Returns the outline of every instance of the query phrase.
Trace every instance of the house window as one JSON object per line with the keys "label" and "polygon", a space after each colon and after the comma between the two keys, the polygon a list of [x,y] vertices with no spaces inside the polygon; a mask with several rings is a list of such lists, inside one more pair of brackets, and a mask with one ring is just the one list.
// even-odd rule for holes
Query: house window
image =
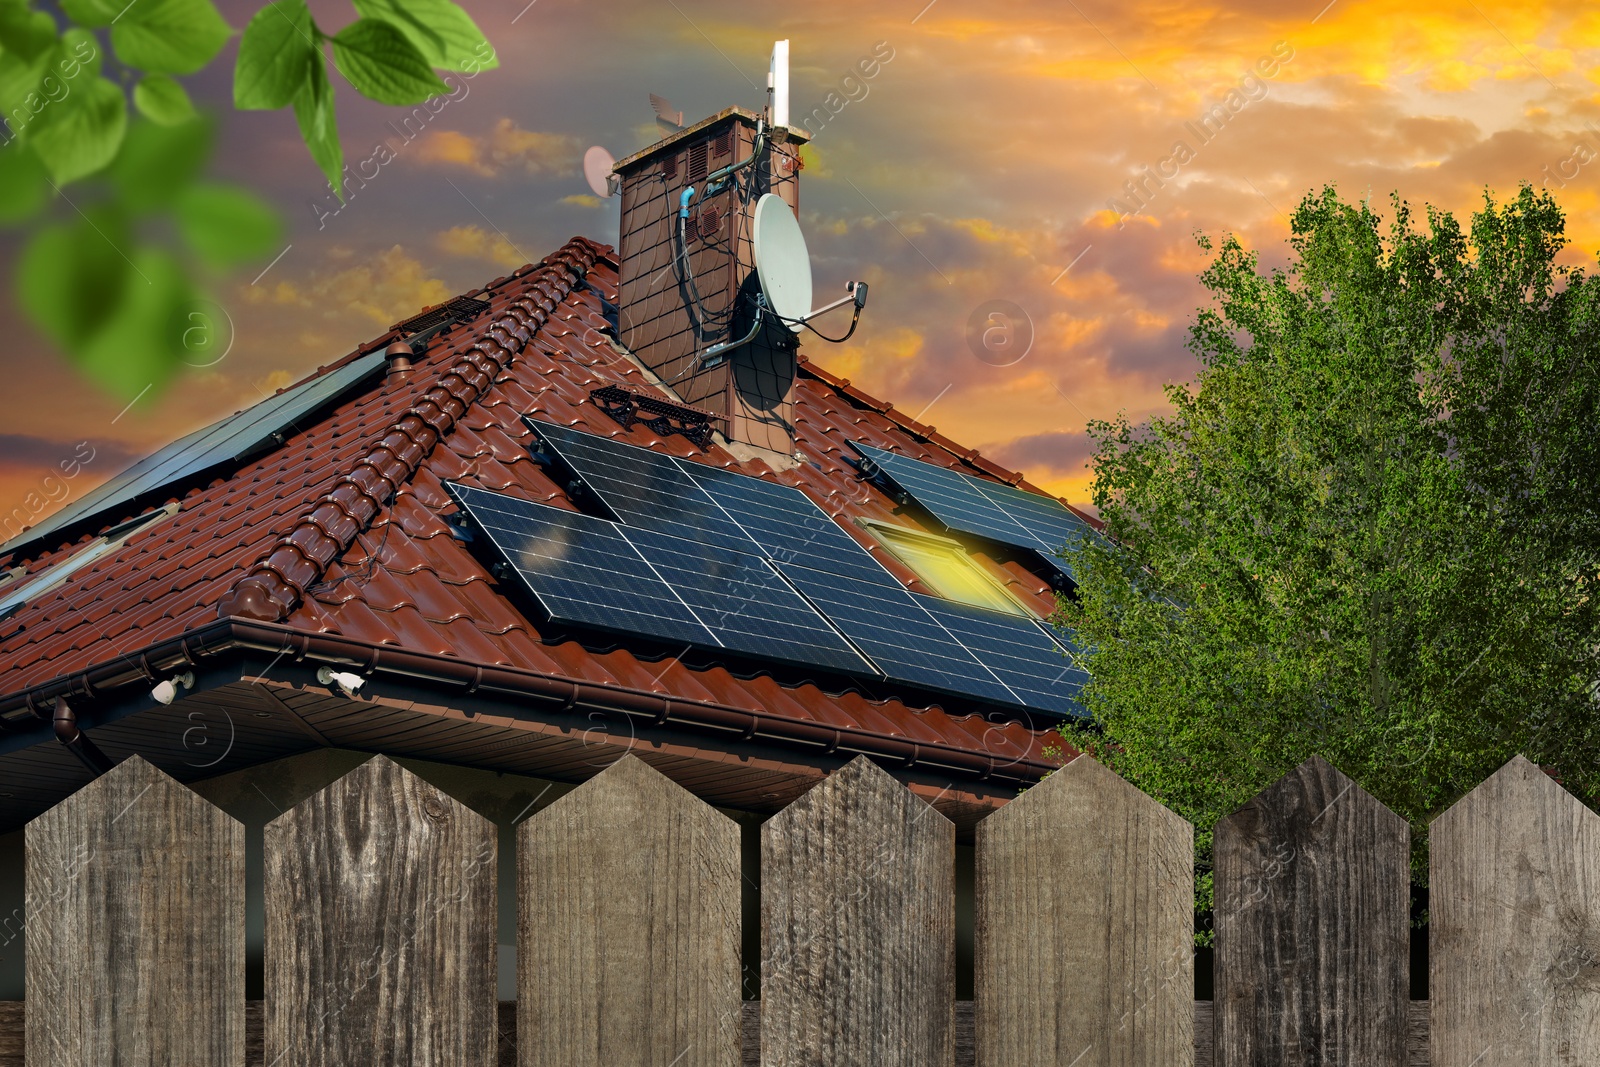
{"label": "house window", "polygon": [[970,556],[961,544],[949,538],[871,520],[862,520],[884,547],[911,570],[929,587],[946,599],[1020,615],[1031,614],[1004,587]]}
{"label": "house window", "polygon": [[156,522],[177,513],[178,504],[169,504],[159,510],[147,513],[113,527],[65,559],[30,577],[20,568],[10,573],[10,579],[0,583],[0,618],[6,617],[17,609],[70,578],[77,571],[118,550],[135,534]]}

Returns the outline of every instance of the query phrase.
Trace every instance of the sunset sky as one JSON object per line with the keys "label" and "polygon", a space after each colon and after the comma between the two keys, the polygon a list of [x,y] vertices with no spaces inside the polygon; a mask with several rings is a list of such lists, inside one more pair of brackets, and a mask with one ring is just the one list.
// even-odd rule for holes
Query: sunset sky
{"label": "sunset sky", "polygon": [[[286,215],[288,251],[255,282],[264,262],[215,288],[235,331],[229,355],[134,405],[96,391],[28,330],[6,296],[1,354],[8,397],[0,427],[0,504],[9,509],[86,440],[95,454],[71,487],[77,495],[140,455],[296,380],[418,309],[537,260],[577,233],[615,243],[619,202],[593,197],[579,170],[584,149],[598,143],[620,158],[658,138],[647,94],[667,96],[690,123],[732,103],[761,108],[771,41],[790,39],[796,117],[825,102],[863,57],[893,55],[815,137],[801,180],[801,212],[820,294],[858,277],[871,283],[872,301],[849,345],[805,344],[808,357],[1081,505],[1088,499],[1086,420],[1125,411],[1137,419],[1163,408],[1162,383],[1188,380],[1197,367],[1184,342],[1201,294],[1195,232],[1235,231],[1269,263],[1282,261],[1289,214],[1304,193],[1328,183],[1387,212],[1390,192],[1466,215],[1489,188],[1503,200],[1523,181],[1548,182],[1568,213],[1569,261],[1592,261],[1600,240],[1600,5],[1445,0],[1435,3],[1242,3],[908,1],[904,3],[613,2],[462,0],[500,54],[501,68],[478,75],[411,141],[387,124],[400,115],[339,86],[339,122],[347,159],[360,162],[385,142],[395,157],[336,215],[288,112],[231,111],[232,46],[188,88],[225,119],[216,173],[256,188]],[[966,336],[975,308],[1009,300],[1031,319],[1032,346],[1021,359],[976,355]],[[347,0],[311,0],[318,23],[330,32],[355,18]],[[242,28],[261,0],[221,0],[228,22]],[[1138,205],[1124,183],[1166,172]],[[1233,104],[1226,125],[1196,134],[1206,113]],[[15,235],[5,234],[0,274],[15,260]]]}

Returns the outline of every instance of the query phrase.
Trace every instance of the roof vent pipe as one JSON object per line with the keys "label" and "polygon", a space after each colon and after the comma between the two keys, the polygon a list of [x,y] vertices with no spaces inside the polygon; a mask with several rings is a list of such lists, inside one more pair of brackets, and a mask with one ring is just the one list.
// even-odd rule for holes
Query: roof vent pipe
{"label": "roof vent pipe", "polygon": [[412,360],[415,353],[411,344],[406,341],[395,341],[386,348],[384,354],[387,361],[387,375],[391,377],[407,373],[414,368]]}

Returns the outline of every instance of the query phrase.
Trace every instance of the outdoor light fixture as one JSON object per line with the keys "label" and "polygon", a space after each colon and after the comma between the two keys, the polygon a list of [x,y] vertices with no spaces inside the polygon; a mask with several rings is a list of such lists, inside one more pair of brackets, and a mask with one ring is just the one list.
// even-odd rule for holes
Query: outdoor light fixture
{"label": "outdoor light fixture", "polygon": [[316,676],[319,683],[326,685],[335,685],[348,697],[353,698],[358,690],[364,685],[365,679],[358,675],[347,672],[338,672],[329,667],[326,666],[319,668]]}
{"label": "outdoor light fixture", "polygon": [[195,679],[192,672],[185,672],[163,681],[154,686],[151,692],[152,697],[161,704],[166,705],[172,704],[179,694],[180,689],[185,690],[192,689]]}

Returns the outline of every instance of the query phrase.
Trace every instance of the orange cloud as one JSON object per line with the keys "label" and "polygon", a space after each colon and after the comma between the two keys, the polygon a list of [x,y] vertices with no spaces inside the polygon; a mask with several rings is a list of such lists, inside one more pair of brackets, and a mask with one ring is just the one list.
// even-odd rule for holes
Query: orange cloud
{"label": "orange cloud", "polygon": [[497,177],[508,172],[535,175],[576,173],[582,150],[581,143],[572,135],[525,130],[509,117],[502,117],[485,135],[474,137],[455,130],[430,130],[420,138],[416,148],[416,158],[426,163],[464,168],[484,177]]}
{"label": "orange cloud", "polygon": [[517,268],[529,261],[504,235],[489,232],[482,227],[468,225],[454,227],[439,234],[436,243],[438,249],[448,255],[464,258],[483,260],[502,268]]}

